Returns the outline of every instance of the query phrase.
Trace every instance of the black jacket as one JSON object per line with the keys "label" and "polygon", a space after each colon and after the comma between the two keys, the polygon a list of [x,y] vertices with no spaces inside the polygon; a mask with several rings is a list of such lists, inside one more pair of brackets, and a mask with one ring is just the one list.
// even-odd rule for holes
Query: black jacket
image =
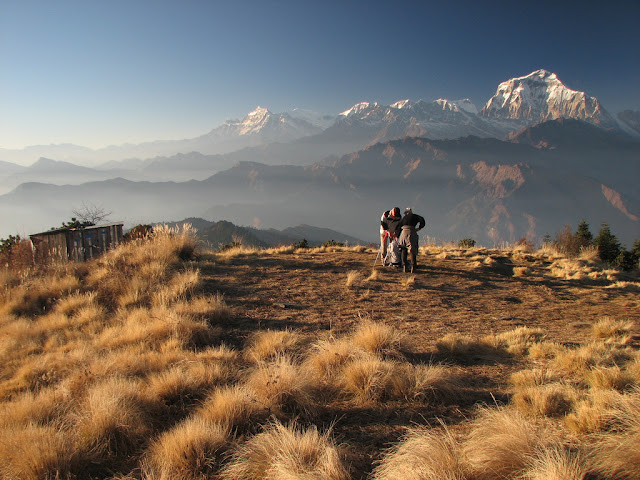
{"label": "black jacket", "polygon": [[406,213],[403,217],[400,223],[400,227],[407,225],[418,229],[422,229],[426,225],[426,221],[422,216],[412,213]]}

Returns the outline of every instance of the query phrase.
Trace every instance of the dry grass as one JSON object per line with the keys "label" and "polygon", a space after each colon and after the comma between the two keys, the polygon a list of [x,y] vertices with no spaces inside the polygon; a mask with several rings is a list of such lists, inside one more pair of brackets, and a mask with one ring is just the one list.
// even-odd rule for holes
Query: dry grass
{"label": "dry grass", "polygon": [[410,349],[410,346],[402,333],[390,325],[365,319],[360,322],[349,338],[351,344],[367,352],[382,356],[390,356],[395,357]]}
{"label": "dry grass", "polygon": [[620,402],[608,413],[615,418],[615,429],[610,432],[597,434],[591,453],[591,461],[595,470],[605,478],[626,479],[636,478],[640,468],[640,450],[638,446],[640,442],[640,392],[626,398],[620,396]]}
{"label": "dry grass", "polygon": [[282,331],[268,330],[257,331],[250,338],[247,346],[244,350],[244,356],[249,360],[256,362],[271,360],[286,353],[295,355],[295,351],[301,341],[301,336],[297,333],[287,329]]}
{"label": "dry grass", "polygon": [[611,317],[604,317],[594,324],[592,328],[592,334],[595,339],[607,340],[618,339],[629,334],[633,327],[633,323],[632,322],[617,320]]}
{"label": "dry grass", "polygon": [[77,459],[72,438],[54,426],[45,426],[29,424],[24,426],[16,426],[4,429],[0,439],[0,477],[4,479],[37,480],[63,478],[69,477],[73,471],[77,469]]}
{"label": "dry grass", "polygon": [[347,273],[346,284],[346,288],[349,289],[354,287],[358,285],[361,280],[361,276],[360,272],[353,270],[354,271],[350,271]]}
{"label": "dry grass", "polygon": [[467,480],[467,466],[461,454],[459,444],[451,434],[447,431],[442,432],[425,428],[415,428],[408,433],[405,438],[389,451],[375,469],[371,480]]}
{"label": "dry grass", "polygon": [[292,358],[282,355],[272,361],[260,363],[248,371],[246,385],[252,390],[259,405],[276,415],[286,416],[287,413],[308,413],[313,411],[315,407],[315,391],[317,383],[309,373],[294,362]]}
{"label": "dry grass", "polygon": [[483,408],[471,425],[471,431],[463,443],[462,450],[469,463],[471,471],[470,477],[479,480],[488,480],[513,478],[524,473],[527,468],[529,459],[540,449],[547,445],[552,444],[554,436],[548,427],[543,424],[537,423],[524,417],[516,411],[504,408]]}
{"label": "dry grass", "polygon": [[552,383],[541,386],[527,387],[522,388],[513,395],[511,401],[518,410],[528,415],[535,417],[541,416],[554,417],[561,417],[571,412],[578,397],[578,393],[571,386],[560,383]]}
{"label": "dry grass", "polygon": [[153,407],[141,396],[141,385],[134,381],[117,378],[111,378],[92,386],[80,403],[79,409],[76,413],[75,430],[78,445],[81,450],[90,452],[98,457],[130,455],[142,446],[151,432],[150,425],[150,416],[154,411]]}
{"label": "dry grass", "polygon": [[537,451],[531,460],[529,465],[525,472],[519,477],[523,480],[584,480],[589,472],[587,465],[580,452],[575,452],[565,447],[551,446]]}
{"label": "dry grass", "polygon": [[340,448],[332,440],[329,433],[319,433],[315,426],[302,431],[295,423],[287,426],[280,423],[275,423],[266,427],[263,433],[256,435],[240,445],[234,453],[232,459],[223,471],[223,477],[238,480],[286,479],[291,480],[346,480],[348,475]]}
{"label": "dry grass", "polygon": [[[127,480],[184,478],[393,479],[586,478],[632,478],[640,463],[637,458],[640,364],[632,293],[622,289],[602,290],[617,274],[586,258],[567,264],[559,256],[554,267],[584,275],[598,274],[598,282],[549,282],[549,260],[522,252],[430,246],[422,249],[429,275],[417,274],[413,289],[404,275],[378,270],[346,291],[338,275],[367,271],[378,250],[362,248],[239,250],[201,254],[189,229],[160,229],[153,237],[121,246],[93,262],[1,276],[0,302],[0,478],[98,478]],[[527,281],[513,281],[509,275],[494,275],[504,264],[529,270]],[[339,438],[347,443],[345,451],[319,430],[333,424]],[[275,294],[305,308],[272,309]],[[508,406],[473,410],[472,405],[490,400],[493,395]],[[588,325],[582,318],[597,318],[592,331],[565,325]],[[441,417],[446,428],[419,427]],[[440,360],[460,362],[455,367],[428,363]],[[482,264],[482,272],[473,271],[473,262]],[[384,282],[359,288],[363,282]],[[326,270],[329,254],[335,263]],[[625,312],[616,318],[608,311]]]}
{"label": "dry grass", "polygon": [[150,445],[143,464],[144,478],[159,480],[190,480],[198,478],[207,478],[218,473],[222,463],[223,455],[230,446],[229,431],[223,426],[200,417],[191,417],[164,433]]}
{"label": "dry grass", "polygon": [[198,409],[197,414],[201,417],[212,423],[228,426],[231,429],[243,429],[249,422],[252,417],[259,413],[268,411],[265,407],[256,400],[255,395],[248,387],[239,385],[232,385],[219,388],[214,391],[202,404]]}

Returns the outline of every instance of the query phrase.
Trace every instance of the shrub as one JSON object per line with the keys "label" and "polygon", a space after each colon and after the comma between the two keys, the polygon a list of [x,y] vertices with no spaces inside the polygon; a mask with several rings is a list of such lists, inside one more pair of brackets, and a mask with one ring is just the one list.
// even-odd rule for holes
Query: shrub
{"label": "shrub", "polygon": [[620,253],[620,245],[616,236],[611,233],[610,228],[607,223],[603,223],[600,231],[598,235],[594,240],[595,245],[597,245],[600,259],[605,262],[613,263]]}
{"label": "shrub", "polygon": [[626,271],[630,271],[638,267],[638,258],[631,252],[623,248],[613,262],[613,265],[621,270]]}
{"label": "shrub", "polygon": [[570,225],[566,224],[561,231],[556,234],[553,244],[557,251],[562,254],[572,258],[578,255],[580,251],[580,245],[577,236],[572,233]]}
{"label": "shrub", "polygon": [[153,233],[153,226],[146,224],[147,225],[139,224],[134,227],[123,235],[123,241],[127,242],[139,239],[146,239],[150,237]]}
{"label": "shrub", "polygon": [[463,248],[471,248],[475,247],[476,243],[475,239],[470,238],[467,238],[460,240],[458,244],[458,247]]}
{"label": "shrub", "polygon": [[575,239],[577,244],[580,249],[585,248],[592,245],[593,241],[593,236],[589,230],[589,226],[583,218],[576,229],[575,235]]}
{"label": "shrub", "polygon": [[344,244],[336,241],[332,239],[323,242],[322,247],[340,247],[344,246]]}
{"label": "shrub", "polygon": [[294,243],[294,247],[297,248],[309,248],[309,244],[306,238],[303,238],[303,239],[296,243]]}

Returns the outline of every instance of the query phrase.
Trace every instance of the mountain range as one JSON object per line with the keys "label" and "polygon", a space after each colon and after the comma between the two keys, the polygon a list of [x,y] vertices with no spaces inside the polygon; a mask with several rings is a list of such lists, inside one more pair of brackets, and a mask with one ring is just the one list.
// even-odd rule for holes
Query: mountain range
{"label": "mountain range", "polygon": [[[28,167],[0,163],[0,186],[6,194],[0,196],[1,236],[16,232],[16,228],[43,230],[69,218],[69,212],[82,203],[102,205],[129,225],[195,216],[264,228],[285,228],[300,224],[319,225],[370,241],[375,240],[380,212],[394,206],[411,205],[428,219],[428,235],[445,240],[471,236],[484,243],[513,242],[524,236],[534,239],[556,232],[566,223],[576,223],[583,217],[597,228],[606,221],[626,243],[640,236],[640,200],[636,181],[640,176],[640,112],[624,111],[615,118],[593,97],[566,88],[553,73],[541,70],[499,84],[496,94],[479,110],[469,100],[402,101],[386,106],[373,102],[359,103],[330,119],[301,111],[276,115],[261,107],[240,120],[231,121],[196,139],[131,146],[149,157],[123,159],[115,153],[120,147],[110,147],[110,161],[94,169],[43,159]],[[7,160],[6,151],[0,150],[0,159]]]}

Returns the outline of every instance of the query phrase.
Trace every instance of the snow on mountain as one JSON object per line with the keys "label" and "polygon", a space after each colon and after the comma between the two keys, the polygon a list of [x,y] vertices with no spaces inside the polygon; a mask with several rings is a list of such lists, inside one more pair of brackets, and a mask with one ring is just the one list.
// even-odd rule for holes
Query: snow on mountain
{"label": "snow on mountain", "polygon": [[595,97],[591,97],[582,92],[569,89],[559,80],[556,74],[541,69],[523,77],[513,78],[500,84],[494,96],[490,99],[479,113],[480,116],[490,119],[503,119],[520,120],[530,123],[534,123],[561,118],[571,118],[587,121],[609,129],[615,127],[616,123],[609,113],[603,108]]}
{"label": "snow on mountain", "polygon": [[335,120],[335,115],[324,115],[314,111],[305,109],[298,108],[294,108],[294,109],[286,113],[292,117],[299,120],[303,120],[314,126],[315,126],[324,130],[332,124]]}
{"label": "snow on mountain", "polygon": [[476,115],[477,109],[468,99],[451,101],[444,99],[439,99],[433,102],[402,100],[386,106],[377,103],[361,102],[340,114],[333,128],[366,130],[371,132],[373,142],[377,142],[407,136],[423,136],[431,138],[453,138],[469,135],[474,135],[482,137],[503,137],[506,132],[493,126]]}
{"label": "snow on mountain", "polygon": [[460,99],[458,100],[454,100],[450,102],[454,104],[461,110],[463,110],[469,113],[478,114],[478,109],[475,104],[472,103],[470,99]]}

